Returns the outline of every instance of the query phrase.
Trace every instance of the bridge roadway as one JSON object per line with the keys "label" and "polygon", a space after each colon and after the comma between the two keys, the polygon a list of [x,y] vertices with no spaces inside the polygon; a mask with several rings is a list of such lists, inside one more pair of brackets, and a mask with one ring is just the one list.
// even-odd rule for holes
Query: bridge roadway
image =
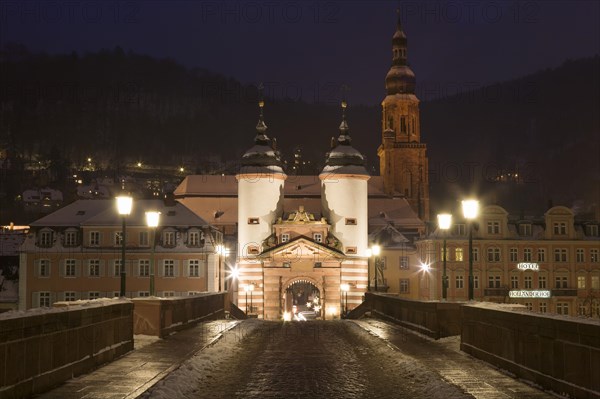
{"label": "bridge roadway", "polygon": [[[111,390],[112,377],[103,368],[73,380],[41,397],[48,398],[133,398],[139,395],[144,398],[414,398],[433,398],[532,399],[557,397],[513,378],[458,350],[458,336],[434,341],[392,324],[373,319],[357,320],[293,322],[272,322],[257,320],[248,320],[238,323],[227,321],[226,329],[215,324],[196,327],[142,348],[148,367],[132,360],[133,353],[124,357],[130,371],[121,368],[116,380],[121,388],[127,385],[127,375],[138,376],[145,374],[146,382],[137,381],[128,392]],[[168,352],[175,353],[184,345],[184,338],[203,342],[192,356],[194,346],[188,342],[186,350],[190,358],[182,361],[180,365],[157,374],[150,367]],[[152,358],[152,351],[157,351],[156,358]]]}

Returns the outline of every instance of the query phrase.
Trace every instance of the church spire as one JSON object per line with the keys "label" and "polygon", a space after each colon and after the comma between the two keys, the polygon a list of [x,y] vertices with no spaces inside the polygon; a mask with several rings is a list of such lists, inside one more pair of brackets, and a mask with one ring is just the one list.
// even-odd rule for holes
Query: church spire
{"label": "church spire", "polygon": [[256,127],[257,133],[255,137],[255,143],[262,145],[268,145],[270,140],[266,134],[267,127],[264,121],[264,115],[263,110],[264,106],[264,102],[262,90],[262,83],[259,87],[259,98],[260,98],[258,103],[260,111],[259,112],[259,119]]}
{"label": "church spire", "polygon": [[350,145],[351,143],[351,138],[349,132],[349,128],[348,124],[346,120],[346,112],[347,104],[345,100],[344,99],[341,103],[342,113],[342,121],[339,127],[340,133],[338,140],[339,144]]}
{"label": "church spire", "polygon": [[392,39],[392,66],[386,77],[386,89],[388,94],[414,94],[415,90],[415,75],[408,66],[407,57],[407,38],[403,30],[401,22],[400,10],[398,8],[397,27]]}

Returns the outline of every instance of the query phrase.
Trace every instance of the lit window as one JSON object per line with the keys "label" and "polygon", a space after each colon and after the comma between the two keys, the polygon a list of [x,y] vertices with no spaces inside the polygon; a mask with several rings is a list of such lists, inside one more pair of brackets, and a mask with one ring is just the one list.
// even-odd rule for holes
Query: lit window
{"label": "lit window", "polygon": [[600,276],[591,276],[591,288],[594,289],[600,289]]}
{"label": "lit window", "polygon": [[139,273],[138,273],[140,277],[149,277],[150,275],[150,261],[147,259],[141,259],[138,261]]}
{"label": "lit window", "polygon": [[399,261],[400,269],[404,270],[408,270],[409,268],[409,257],[407,256],[400,256]]}
{"label": "lit window", "polygon": [[585,289],[586,287],[586,277],[582,275],[578,276],[577,277],[577,288],[580,289]]}
{"label": "lit window", "polygon": [[456,248],[455,251],[455,261],[460,262],[461,262],[464,260],[463,257],[463,248]]}

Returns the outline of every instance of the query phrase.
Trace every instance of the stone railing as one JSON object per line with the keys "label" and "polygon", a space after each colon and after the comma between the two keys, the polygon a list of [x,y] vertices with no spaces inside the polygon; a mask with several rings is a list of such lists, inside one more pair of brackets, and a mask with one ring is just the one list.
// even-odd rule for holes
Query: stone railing
{"label": "stone railing", "polygon": [[57,303],[53,309],[36,309],[25,312],[11,312],[0,315],[0,375],[0,398],[17,398],[28,397],[46,390],[68,379],[86,372],[104,363],[109,362],[133,349],[133,331],[132,324],[133,304],[127,300],[108,300],[100,300]]}
{"label": "stone railing", "polygon": [[385,295],[366,292],[365,296],[366,304],[371,309],[371,313],[376,316],[391,321],[435,339],[460,334],[461,322],[460,302],[420,301],[405,299],[390,294]]}
{"label": "stone railing", "polygon": [[600,398],[600,321],[596,319],[585,319],[561,316],[547,316],[526,312],[516,312],[502,307],[502,305],[480,304],[478,305],[465,305],[461,308],[463,324],[461,340],[461,349],[471,355],[537,384],[558,393],[565,393],[574,398]]}
{"label": "stone railing", "polygon": [[135,334],[153,335],[163,338],[175,332],[189,327],[201,321],[215,319],[224,318],[226,293],[210,293],[186,297],[158,298],[134,298],[133,301],[135,305],[134,314],[134,330]]}

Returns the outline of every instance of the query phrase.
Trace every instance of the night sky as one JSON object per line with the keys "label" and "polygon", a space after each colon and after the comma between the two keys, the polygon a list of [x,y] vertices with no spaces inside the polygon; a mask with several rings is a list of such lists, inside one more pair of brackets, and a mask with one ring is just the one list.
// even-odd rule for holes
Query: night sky
{"label": "night sky", "polygon": [[32,52],[62,53],[94,51],[117,46],[138,53],[171,58],[189,67],[201,67],[235,78],[245,83],[265,82],[267,95],[316,102],[332,103],[339,100],[338,89],[343,83],[351,88],[347,96],[351,103],[373,105],[380,102],[384,94],[384,78],[391,61],[391,37],[395,29],[397,7],[401,10],[403,25],[409,41],[409,62],[417,76],[419,97],[423,100],[454,93],[460,90],[512,79],[541,69],[560,65],[564,60],[600,54],[600,4],[595,1],[453,1],[449,2],[393,1],[350,1],[346,2],[314,1],[266,2],[174,1],[66,2],[27,1],[2,1],[0,9],[0,39],[2,43],[13,42],[23,43]]}

